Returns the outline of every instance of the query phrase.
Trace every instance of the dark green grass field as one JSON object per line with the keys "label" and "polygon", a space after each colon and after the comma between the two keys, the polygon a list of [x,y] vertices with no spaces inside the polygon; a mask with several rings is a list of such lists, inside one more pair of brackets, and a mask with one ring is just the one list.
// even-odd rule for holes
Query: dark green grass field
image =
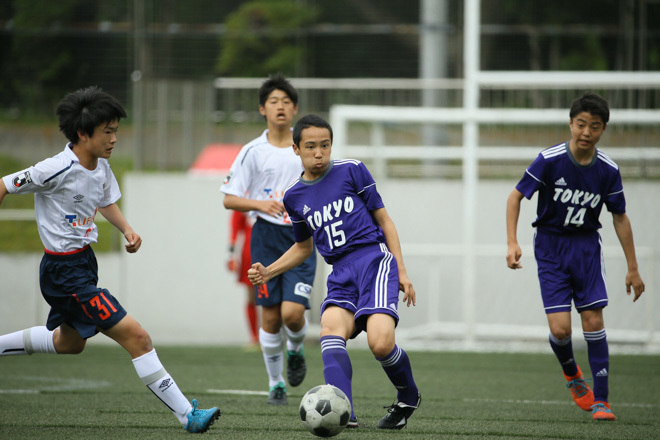
{"label": "dark green grass field", "polygon": [[[614,422],[593,422],[590,414],[573,405],[556,361],[550,354],[496,354],[440,352],[409,352],[417,382],[423,394],[423,403],[403,431],[384,432],[374,427],[394,397],[394,391],[378,364],[367,350],[350,350],[354,372],[354,399],[361,428],[342,432],[340,438],[374,439],[660,439],[660,356],[614,355],[611,362],[610,401],[618,420]],[[32,355],[0,358],[0,439],[168,439],[189,437],[170,413],[139,380],[128,356],[121,348],[91,343],[83,354],[75,356]],[[187,396],[200,400],[200,407],[219,406],[223,415],[204,436],[208,438],[239,439],[310,439],[315,437],[303,428],[298,417],[298,404],[305,390],[323,382],[319,344],[309,343],[307,347],[308,376],[300,387],[289,389],[289,406],[279,407],[267,405],[265,395],[246,393],[265,391],[267,386],[261,353],[235,348],[209,347],[157,347],[161,360]],[[586,353],[577,352],[576,356],[586,375],[590,376]]]}

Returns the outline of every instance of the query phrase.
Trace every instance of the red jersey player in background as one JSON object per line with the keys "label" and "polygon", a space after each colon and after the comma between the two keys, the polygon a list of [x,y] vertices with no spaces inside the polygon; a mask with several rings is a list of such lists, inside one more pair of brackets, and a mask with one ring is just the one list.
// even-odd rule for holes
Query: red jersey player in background
{"label": "red jersey player in background", "polygon": [[[237,272],[239,283],[246,286],[247,292],[247,300],[245,305],[245,309],[250,333],[250,346],[258,347],[259,341],[259,326],[256,305],[255,287],[252,285],[247,276],[247,272],[251,265],[250,243],[252,226],[252,221],[245,213],[238,211],[233,211],[230,220],[230,237],[229,258],[227,262],[228,269],[233,272]],[[239,256],[236,250],[236,245],[240,237],[242,242]]]}

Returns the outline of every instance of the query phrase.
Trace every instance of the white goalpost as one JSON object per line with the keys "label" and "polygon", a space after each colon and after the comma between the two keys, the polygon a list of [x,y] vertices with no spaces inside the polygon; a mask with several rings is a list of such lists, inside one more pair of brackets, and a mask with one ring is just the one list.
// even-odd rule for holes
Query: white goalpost
{"label": "white goalpost", "polygon": [[[478,219],[492,214],[482,210],[495,198],[493,215],[503,222],[506,197],[516,182],[480,182],[478,174],[479,161],[533,159],[542,148],[537,145],[510,147],[479,145],[479,126],[485,124],[549,125],[568,124],[568,109],[492,109],[479,107],[479,91],[489,89],[537,89],[606,88],[657,89],[660,82],[660,72],[489,72],[479,70],[479,42],[480,0],[465,0],[465,16],[463,108],[351,106],[341,105],[331,107],[330,120],[334,132],[333,153],[334,158],[347,157],[371,161],[371,168],[378,184],[397,198],[407,199],[409,208],[402,208],[401,212],[413,212],[413,216],[394,220],[399,228],[401,223],[415,235],[415,225],[424,215],[435,215],[440,219],[443,214],[436,211],[426,214],[417,209],[430,186],[430,194],[442,194],[447,183],[430,182],[426,180],[397,182],[385,179],[386,162],[391,159],[438,160],[453,160],[462,162],[462,181],[449,184],[460,192],[459,203],[461,211],[454,216],[461,239],[452,237],[452,243],[435,243],[431,240],[422,243],[402,242],[405,255],[422,260],[429,277],[423,284],[428,289],[444,289],[437,282],[437,275],[443,271],[442,259],[460,260],[451,268],[449,276],[458,281],[448,282],[461,288],[450,300],[461,303],[449,319],[441,310],[448,305],[446,296],[439,292],[427,292],[424,313],[413,314],[414,325],[399,329],[398,337],[406,340],[406,347],[433,348],[440,344],[467,349],[495,348],[494,341],[510,340],[504,349],[512,349],[511,344],[525,343],[527,348],[541,343],[546,347],[548,330],[541,310],[534,320],[520,317],[526,311],[505,306],[483,295],[483,290],[497,283],[512,290],[502,295],[514,295],[517,289],[538,289],[531,247],[523,246],[529,267],[524,282],[517,286],[504,263],[506,248],[505,230],[493,231],[500,236],[493,243],[479,238]],[[606,313],[623,315],[608,331],[608,338],[622,350],[631,349],[643,352],[660,351],[660,330],[653,303],[654,273],[658,268],[655,256],[656,243],[652,240],[636,244],[638,257],[645,270],[643,274],[649,294],[644,297],[645,304],[633,311],[618,312],[609,307]],[[385,145],[381,131],[383,124],[452,124],[462,126],[462,144],[446,146]],[[660,110],[634,110],[612,109],[611,121],[636,125],[660,125]],[[660,148],[611,147],[605,152],[616,159],[660,160]],[[349,125],[356,122],[371,124],[373,145],[353,144],[349,135]],[[607,267],[626,265],[615,235],[605,240],[605,252],[613,262]],[[638,313],[638,321],[632,326],[624,323],[633,313]],[[519,227],[521,236],[530,225],[521,221]],[[485,318],[490,312],[501,315],[491,321]],[[647,191],[649,183],[640,183],[641,191]],[[536,203],[532,203],[525,208],[534,212]],[[619,300],[610,298],[610,305],[618,304]],[[490,304],[491,310],[484,310],[484,304]],[[613,275],[621,277],[616,268]],[[446,219],[439,224],[449,225]],[[521,307],[530,308],[526,302]]]}

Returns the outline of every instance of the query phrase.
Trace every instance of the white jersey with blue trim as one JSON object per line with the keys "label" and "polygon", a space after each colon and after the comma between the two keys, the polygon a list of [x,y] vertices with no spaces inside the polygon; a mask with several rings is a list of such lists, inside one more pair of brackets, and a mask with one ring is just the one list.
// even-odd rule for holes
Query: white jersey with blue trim
{"label": "white jersey with blue trim", "polygon": [[24,170],[2,177],[8,192],[12,194],[35,194],[35,213],[39,234],[46,250],[53,253],[65,253],[77,250],[97,241],[98,231],[94,221],[98,208],[114,204],[121,196],[119,186],[107,160],[102,158],[98,159],[98,164],[95,170],[88,170],[80,164],[78,158],[71,149],[72,144],[68,144],[62,152]]}
{"label": "white jersey with blue trim", "polygon": [[[266,200],[282,201],[286,188],[301,175],[304,169],[301,160],[294,152],[292,147],[282,148],[270,144],[267,137],[268,129],[260,136],[243,147],[232,165],[229,173],[220,189],[222,193],[261,201]],[[282,216],[276,217],[257,211],[250,211],[250,217],[259,217],[273,224],[291,226],[291,222],[287,213]]]}

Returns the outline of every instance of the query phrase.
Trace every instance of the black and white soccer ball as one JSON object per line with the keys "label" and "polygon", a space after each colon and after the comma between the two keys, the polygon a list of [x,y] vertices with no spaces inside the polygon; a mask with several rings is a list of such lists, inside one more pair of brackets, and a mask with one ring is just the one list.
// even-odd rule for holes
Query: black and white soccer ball
{"label": "black and white soccer ball", "polygon": [[320,437],[331,437],[337,435],[345,429],[349,421],[351,412],[351,405],[349,399],[341,390],[334,386],[330,385],[320,385],[311,389],[304,395],[300,404],[300,415],[302,423],[311,433]]}

